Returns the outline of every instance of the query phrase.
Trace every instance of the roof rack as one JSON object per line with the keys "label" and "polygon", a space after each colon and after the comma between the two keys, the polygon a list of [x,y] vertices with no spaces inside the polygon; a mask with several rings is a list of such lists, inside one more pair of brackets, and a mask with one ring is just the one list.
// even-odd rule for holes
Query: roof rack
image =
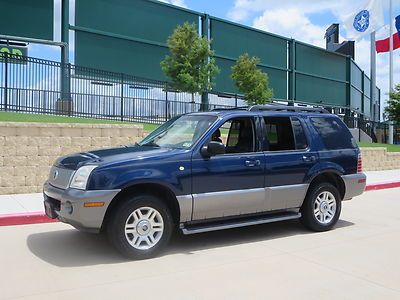
{"label": "roof rack", "polygon": [[244,107],[237,107],[221,108],[215,108],[210,111],[225,111],[240,110],[247,110],[250,108],[248,107],[242,106]]}
{"label": "roof rack", "polygon": [[265,105],[256,105],[248,107],[244,107],[224,108],[216,108],[211,110],[214,111],[232,111],[237,110],[258,111],[265,111],[286,112],[311,112],[318,113],[329,114],[329,111],[321,107],[314,107],[294,106],[290,106],[272,103],[271,104]]}
{"label": "roof rack", "polygon": [[275,105],[255,105],[248,108],[249,111],[271,111],[292,112],[309,112],[320,113],[329,114],[329,112],[325,109],[321,107],[313,107],[293,106],[281,105],[277,105],[273,104]]}

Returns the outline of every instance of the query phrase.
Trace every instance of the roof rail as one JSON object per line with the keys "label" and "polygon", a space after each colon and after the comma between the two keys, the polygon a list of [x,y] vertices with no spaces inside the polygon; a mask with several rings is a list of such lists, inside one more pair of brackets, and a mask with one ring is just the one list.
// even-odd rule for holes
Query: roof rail
{"label": "roof rail", "polygon": [[230,107],[226,108],[215,108],[210,111],[224,111],[239,110],[247,110],[250,108],[246,107]]}
{"label": "roof rail", "polygon": [[277,105],[273,104],[275,105],[255,105],[248,108],[249,111],[268,111],[297,112],[309,112],[320,113],[329,114],[329,112],[325,109],[321,107],[313,107],[293,106],[281,105]]}

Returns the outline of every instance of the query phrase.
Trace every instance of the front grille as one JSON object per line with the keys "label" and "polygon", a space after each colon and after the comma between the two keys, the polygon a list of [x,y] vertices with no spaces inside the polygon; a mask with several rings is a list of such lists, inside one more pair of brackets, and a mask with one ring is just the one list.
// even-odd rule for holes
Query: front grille
{"label": "front grille", "polygon": [[68,188],[71,178],[74,174],[75,170],[66,169],[53,166],[50,171],[48,182],[53,186],[59,188],[64,189]]}

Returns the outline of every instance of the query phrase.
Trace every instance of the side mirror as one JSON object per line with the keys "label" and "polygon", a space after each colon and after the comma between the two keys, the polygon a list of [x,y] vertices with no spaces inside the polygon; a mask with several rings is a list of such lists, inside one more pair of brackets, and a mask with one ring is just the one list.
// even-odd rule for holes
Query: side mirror
{"label": "side mirror", "polygon": [[201,150],[201,154],[206,157],[209,157],[214,156],[220,154],[225,154],[225,147],[223,143],[218,142],[214,141],[212,141],[205,145],[203,146]]}

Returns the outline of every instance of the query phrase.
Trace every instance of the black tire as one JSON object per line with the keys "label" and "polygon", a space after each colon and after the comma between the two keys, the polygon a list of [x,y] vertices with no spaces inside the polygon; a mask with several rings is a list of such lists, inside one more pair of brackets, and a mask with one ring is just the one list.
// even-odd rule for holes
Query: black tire
{"label": "black tire", "polygon": [[[323,231],[327,231],[333,228],[337,222],[340,216],[341,210],[341,199],[339,191],[336,187],[329,183],[321,183],[310,187],[300,211],[302,215],[300,220],[303,225],[310,230],[319,232]],[[318,219],[318,217],[323,218],[325,217],[321,217],[321,211],[319,212],[317,217],[314,211],[318,205],[316,202],[318,196],[323,192],[327,192],[333,195],[335,201],[336,207],[333,217],[328,217],[330,218],[329,223],[327,219],[325,224],[323,221]],[[322,207],[326,209],[326,206]]]}
{"label": "black tire", "polygon": [[[161,200],[154,196],[150,195],[139,195],[125,201],[118,207],[114,210],[107,225],[106,231],[109,239],[113,246],[123,255],[128,258],[137,260],[150,258],[155,256],[161,252],[169,242],[173,228],[173,221],[169,209]],[[163,223],[163,229],[161,237],[150,249],[136,249],[128,240],[132,235],[132,240],[134,239],[133,235],[125,234],[125,225],[131,215],[136,210],[140,208],[144,208],[146,207],[151,208],[157,211],[161,215]],[[139,245],[143,243],[140,241]]]}

